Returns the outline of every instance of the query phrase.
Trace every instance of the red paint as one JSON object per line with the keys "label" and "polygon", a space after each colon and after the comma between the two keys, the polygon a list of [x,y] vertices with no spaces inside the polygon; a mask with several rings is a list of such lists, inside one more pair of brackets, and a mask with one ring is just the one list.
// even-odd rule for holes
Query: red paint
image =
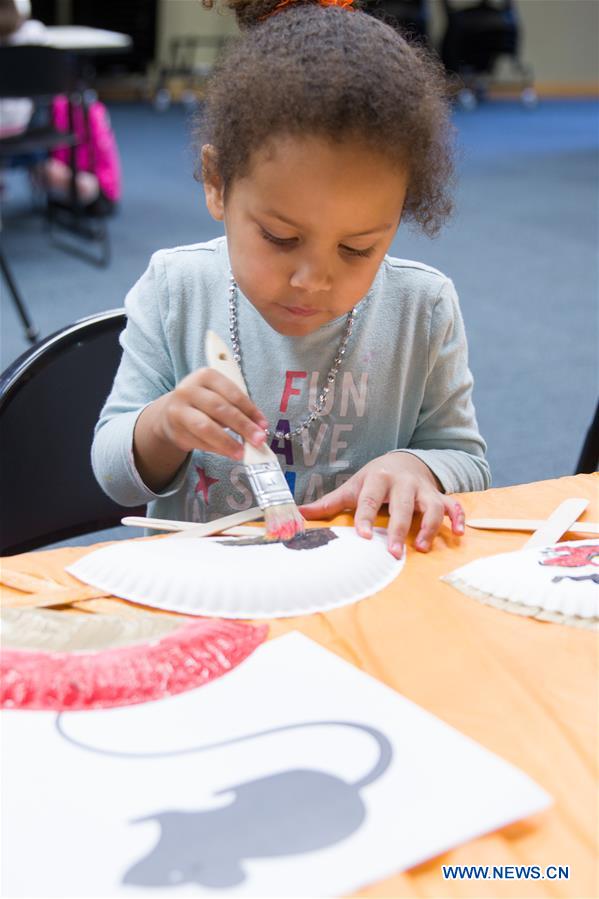
{"label": "red paint", "polygon": [[303,371],[287,371],[286,374],[285,385],[281,401],[280,408],[280,412],[286,412],[288,407],[288,402],[291,395],[300,395],[302,390],[293,386],[294,378],[307,378],[307,372]]}
{"label": "red paint", "polygon": [[215,619],[203,619],[184,622],[181,627],[154,643],[128,646],[94,652],[56,653],[9,649],[3,651],[0,666],[0,707],[7,709],[28,709],[63,710],[104,708],[134,704],[158,699],[198,687],[224,674],[242,662],[267,637],[268,625],[255,627],[238,622]]}
{"label": "red paint", "polygon": [[572,546],[568,545],[558,546],[543,551],[544,559],[539,563],[544,566],[575,567],[583,567],[587,565],[591,565],[595,566],[599,565],[599,543],[593,543],[580,546]]}
{"label": "red paint", "polygon": [[286,541],[291,539],[304,530],[303,523],[294,518],[290,520],[286,520],[281,524],[268,529],[267,535],[267,539]]}

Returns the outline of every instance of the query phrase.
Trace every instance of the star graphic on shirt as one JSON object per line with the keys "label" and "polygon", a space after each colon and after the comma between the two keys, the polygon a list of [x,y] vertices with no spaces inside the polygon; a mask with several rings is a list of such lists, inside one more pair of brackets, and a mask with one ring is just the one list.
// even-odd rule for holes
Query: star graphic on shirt
{"label": "star graphic on shirt", "polygon": [[196,465],[195,468],[198,476],[198,480],[194,490],[196,494],[201,492],[205,503],[208,505],[209,498],[208,497],[210,487],[220,480],[216,478],[213,478],[206,474],[205,469],[202,468]]}

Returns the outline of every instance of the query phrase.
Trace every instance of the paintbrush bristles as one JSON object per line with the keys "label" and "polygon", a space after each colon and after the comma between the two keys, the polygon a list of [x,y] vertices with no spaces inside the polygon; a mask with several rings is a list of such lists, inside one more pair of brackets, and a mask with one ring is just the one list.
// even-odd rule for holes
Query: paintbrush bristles
{"label": "paintbrush bristles", "polygon": [[266,528],[266,539],[273,539],[285,541],[290,540],[298,534],[303,533],[305,529],[305,521],[294,502],[264,507],[264,511],[263,509]]}

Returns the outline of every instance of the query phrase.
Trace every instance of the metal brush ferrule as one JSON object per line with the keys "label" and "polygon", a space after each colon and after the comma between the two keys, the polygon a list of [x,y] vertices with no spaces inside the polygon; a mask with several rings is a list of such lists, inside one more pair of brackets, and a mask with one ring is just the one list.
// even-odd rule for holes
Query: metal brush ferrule
{"label": "metal brush ferrule", "polygon": [[262,509],[276,505],[294,503],[288,484],[278,463],[262,463],[245,466],[248,478],[257,503]]}

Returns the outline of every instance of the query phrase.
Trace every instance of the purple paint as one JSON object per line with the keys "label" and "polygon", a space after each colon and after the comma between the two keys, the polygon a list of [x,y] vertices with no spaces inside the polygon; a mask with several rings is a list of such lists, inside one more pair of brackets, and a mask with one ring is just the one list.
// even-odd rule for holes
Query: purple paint
{"label": "purple paint", "polygon": [[318,548],[326,545],[333,540],[337,539],[337,535],[329,528],[310,528],[303,532],[296,535],[290,539],[286,540],[275,540],[262,536],[228,540],[218,540],[224,546],[234,547],[253,546],[262,546],[271,545],[275,543],[281,543],[286,549],[295,550],[309,550]]}

